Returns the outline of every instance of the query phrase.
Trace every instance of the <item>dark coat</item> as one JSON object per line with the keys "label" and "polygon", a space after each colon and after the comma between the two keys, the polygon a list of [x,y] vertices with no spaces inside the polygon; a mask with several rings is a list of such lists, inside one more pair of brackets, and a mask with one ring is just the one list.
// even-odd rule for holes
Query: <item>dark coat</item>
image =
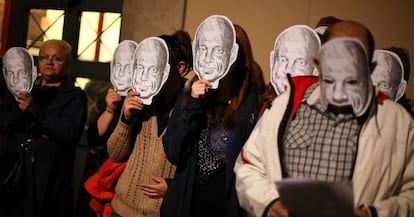
{"label": "dark coat", "polygon": [[[179,100],[168,123],[167,130],[163,138],[164,149],[167,157],[171,163],[177,166],[176,172],[174,177],[170,183],[161,208],[161,217],[189,217],[191,208],[192,194],[193,194],[197,161],[197,143],[202,130],[206,125],[206,117],[200,100],[190,98],[183,109]],[[256,92],[253,88],[234,116],[235,126],[233,130],[234,135],[232,144],[227,144],[226,163],[226,181],[225,200],[224,212],[222,216],[231,217],[236,217],[245,216],[245,212],[240,208],[235,189],[235,176],[233,172],[234,163],[242,147],[249,136],[255,124],[255,120],[257,113],[257,101]]]}
{"label": "dark coat", "polygon": [[37,79],[31,93],[33,99],[31,104],[26,112],[22,112],[18,107],[15,98],[10,94],[0,107],[0,131],[4,136],[4,143],[2,148],[3,154],[13,153],[18,145],[23,140],[29,136],[32,138],[31,146],[32,154],[32,170],[27,170],[26,191],[21,197],[17,195],[1,195],[0,215],[5,214],[9,216],[71,216],[73,208],[72,175],[75,151],[83,131],[87,113],[87,99],[85,93],[79,88],[74,86],[70,80],[65,80],[59,87],[41,88],[39,79]]}

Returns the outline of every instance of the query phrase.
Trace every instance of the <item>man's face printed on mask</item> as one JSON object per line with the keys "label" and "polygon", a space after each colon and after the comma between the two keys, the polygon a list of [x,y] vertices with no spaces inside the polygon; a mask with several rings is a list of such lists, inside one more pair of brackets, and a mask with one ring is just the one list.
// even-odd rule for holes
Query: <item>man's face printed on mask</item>
{"label": "man's face printed on mask", "polygon": [[335,113],[341,113],[351,107],[355,116],[360,116],[364,114],[368,107],[373,94],[372,83],[370,79],[370,72],[368,59],[362,43],[355,39],[351,38],[337,38],[327,42],[323,45],[319,54],[319,62],[321,70],[321,77],[320,81],[321,89],[321,99],[323,104],[328,104],[332,110],[333,108]]}
{"label": "man's face printed on mask", "polygon": [[224,77],[229,70],[231,64],[233,64],[237,57],[238,47],[236,43],[236,39],[234,27],[230,20],[223,16],[213,15],[204,20],[197,29],[195,39],[193,45],[194,61],[194,66],[195,72],[200,79],[204,79],[212,82],[212,88],[216,90],[220,79]]}
{"label": "man's face printed on mask", "polygon": [[140,93],[140,97],[143,101],[144,104],[148,105],[152,103],[152,99],[161,89],[163,85],[166,81],[168,77],[170,68],[169,62],[169,53],[168,48],[166,44],[161,38],[155,37],[151,37],[144,40],[138,45],[134,58],[134,66],[133,85],[134,89]]}
{"label": "man's face printed on mask", "polygon": [[126,96],[128,91],[132,88],[133,63],[133,57],[135,50],[137,46],[137,43],[131,40],[123,40],[118,46],[115,51],[113,59],[111,63],[111,82],[115,89],[119,92],[121,96]]}
{"label": "man's face printed on mask", "polygon": [[406,86],[406,82],[403,75],[404,71],[403,65],[399,57],[394,53],[390,51],[384,50],[379,49],[374,51],[373,61],[377,63],[376,67],[371,76],[372,81],[374,86],[376,86],[392,100],[396,101],[402,97],[405,91]]}
{"label": "man's face printed on mask", "polygon": [[6,81],[6,84],[10,92],[14,95],[16,99],[20,91],[26,91],[30,92],[33,86],[33,83],[36,78],[37,74],[34,66],[33,59],[32,55],[25,49],[20,47],[14,47],[9,49],[6,53],[3,58],[3,74]]}
{"label": "man's face printed on mask", "polygon": [[288,83],[287,76],[288,72],[292,77],[296,76],[311,75],[317,75],[317,71],[315,69],[313,61],[314,56],[316,55],[320,48],[320,40],[316,32],[308,26],[302,25],[296,25],[288,28],[281,33],[276,40],[274,49],[270,55],[270,62],[271,74],[270,76],[271,82],[275,90],[278,95],[284,92]]}

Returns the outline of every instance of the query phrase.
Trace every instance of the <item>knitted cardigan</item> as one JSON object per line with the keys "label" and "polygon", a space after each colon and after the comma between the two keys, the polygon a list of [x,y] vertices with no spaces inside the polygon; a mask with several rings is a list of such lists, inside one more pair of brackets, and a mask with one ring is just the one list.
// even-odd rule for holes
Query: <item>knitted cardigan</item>
{"label": "knitted cardigan", "polygon": [[132,216],[137,217],[145,216],[146,217],[158,217],[162,199],[153,199],[143,194],[140,188],[141,184],[147,183],[156,184],[150,177],[153,175],[165,178],[172,178],[175,172],[175,168],[167,159],[163,150],[162,139],[164,132],[158,136],[157,117],[153,115],[146,120],[141,122],[141,127],[135,138],[135,144],[131,143],[131,137],[133,129],[133,124],[127,125],[120,120],[112,135],[110,137],[107,144],[109,156],[116,162],[127,161],[127,166],[119,177],[118,182],[115,188],[115,196],[112,202],[112,206],[115,212],[124,217]]}

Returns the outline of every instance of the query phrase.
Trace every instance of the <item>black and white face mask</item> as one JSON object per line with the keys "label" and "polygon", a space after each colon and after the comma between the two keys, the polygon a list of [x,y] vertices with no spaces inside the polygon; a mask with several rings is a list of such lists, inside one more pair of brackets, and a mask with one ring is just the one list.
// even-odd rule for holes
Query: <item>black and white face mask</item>
{"label": "black and white face mask", "polygon": [[132,89],[133,63],[133,59],[135,51],[138,45],[135,41],[129,40],[124,40],[116,47],[111,63],[110,80],[115,90],[122,96],[127,96],[128,91]]}
{"label": "black and white face mask", "polygon": [[318,75],[318,72],[314,66],[313,58],[316,56],[320,48],[321,44],[319,37],[313,29],[305,25],[294,25],[284,30],[276,39],[274,49],[270,54],[270,67],[271,71],[270,78],[272,84],[277,94],[278,95],[285,91],[287,84],[288,86],[287,74],[289,74],[293,77],[307,75]]}
{"label": "black and white face mask", "polygon": [[19,92],[24,91],[30,92],[33,88],[34,82],[37,76],[37,71],[34,65],[33,57],[27,49],[20,47],[13,47],[8,49],[3,58],[3,75],[5,79],[8,90],[13,94],[16,100],[19,94]]}
{"label": "black and white face mask", "polygon": [[192,48],[193,50],[193,68],[195,73],[199,78],[211,82],[212,89],[217,89],[220,79],[224,77],[228,72],[231,66],[236,60],[239,48],[236,42],[236,34],[233,23],[225,16],[217,15],[212,15],[205,19],[197,28]]}
{"label": "black and white face mask", "polygon": [[358,39],[344,37],[346,38],[338,38],[330,40],[323,45],[319,53],[321,97],[321,102],[336,110],[335,112],[340,113],[350,107],[356,116],[362,116],[366,111],[373,96],[373,92],[372,83],[370,77],[370,68],[367,54],[362,43]]}
{"label": "black and white face mask", "polygon": [[393,52],[386,50],[379,49],[374,51],[373,61],[377,63],[376,67],[371,76],[372,81],[374,86],[376,86],[392,100],[397,101],[402,97],[405,91],[408,82],[404,80],[404,68],[401,60],[398,55]]}
{"label": "black and white face mask", "polygon": [[157,95],[167,80],[169,75],[170,70],[169,59],[169,54],[168,47],[165,41],[158,37],[149,37],[140,42],[137,47],[134,57],[134,71],[132,81],[132,85],[134,90],[140,93],[139,97],[145,105],[151,105],[153,97]]}

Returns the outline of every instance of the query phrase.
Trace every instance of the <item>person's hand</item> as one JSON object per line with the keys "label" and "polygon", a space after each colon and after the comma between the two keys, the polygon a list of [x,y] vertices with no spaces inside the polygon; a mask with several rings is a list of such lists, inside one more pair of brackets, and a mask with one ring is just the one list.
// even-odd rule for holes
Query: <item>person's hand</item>
{"label": "person's hand", "polygon": [[106,107],[112,111],[115,111],[118,107],[121,100],[121,96],[115,89],[111,88],[109,88],[106,95],[105,99],[106,103]]}
{"label": "person's hand", "polygon": [[156,199],[163,197],[163,196],[167,190],[168,186],[164,178],[151,175],[151,179],[157,184],[141,184],[141,189],[145,195],[151,198]]}
{"label": "person's hand", "polygon": [[27,110],[31,103],[33,98],[32,97],[27,91],[20,91],[18,95],[18,96],[17,100],[19,109],[24,112]]}
{"label": "person's hand", "polygon": [[126,97],[124,103],[124,107],[123,112],[125,119],[129,121],[135,116],[138,111],[142,110],[144,106],[142,101],[139,97],[139,92],[135,91],[130,91]]}
{"label": "person's hand", "polygon": [[197,80],[192,84],[191,91],[191,96],[196,99],[199,98],[201,98],[205,96],[211,86],[211,84],[209,81],[205,80]]}
{"label": "person's hand", "polygon": [[354,209],[354,217],[368,217],[370,216],[368,211],[363,206],[359,206],[359,207]]}
{"label": "person's hand", "polygon": [[276,201],[272,206],[269,211],[269,217],[289,217],[288,210],[284,207],[283,206],[280,201]]}

